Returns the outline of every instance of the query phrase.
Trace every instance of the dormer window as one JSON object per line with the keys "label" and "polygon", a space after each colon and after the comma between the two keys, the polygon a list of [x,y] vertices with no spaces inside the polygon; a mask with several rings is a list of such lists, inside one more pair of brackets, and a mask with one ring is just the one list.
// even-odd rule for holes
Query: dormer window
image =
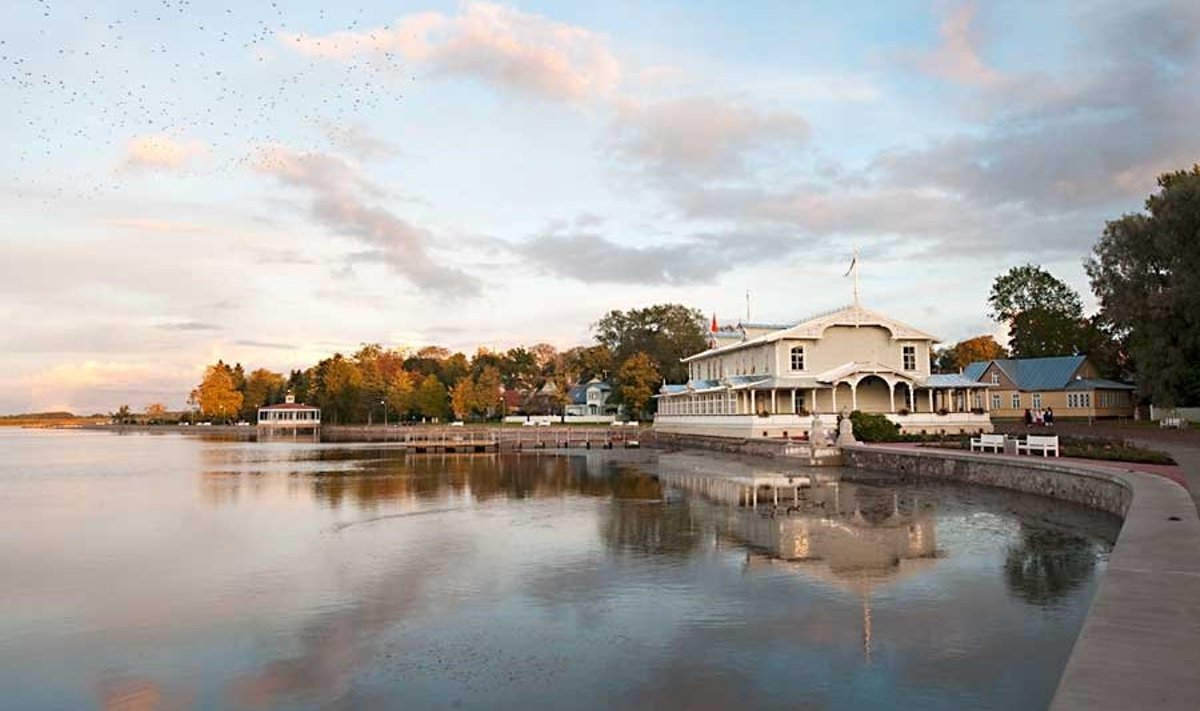
{"label": "dormer window", "polygon": [[790,365],[792,371],[801,371],[805,370],[805,348],[802,346],[796,346],[790,349]]}

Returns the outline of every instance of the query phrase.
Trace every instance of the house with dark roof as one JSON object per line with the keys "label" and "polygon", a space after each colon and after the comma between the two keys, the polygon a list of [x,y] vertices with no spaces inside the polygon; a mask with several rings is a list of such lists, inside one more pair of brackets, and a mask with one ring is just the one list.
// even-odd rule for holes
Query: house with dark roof
{"label": "house with dark roof", "polygon": [[1081,418],[1132,417],[1134,407],[1134,386],[1102,378],[1093,364],[1083,355],[1021,359],[1000,359],[970,363],[963,371],[965,378],[990,386],[990,408],[993,418],[1022,418],[1026,410],[1052,409],[1056,419]]}
{"label": "house with dark roof", "polygon": [[608,402],[613,387],[608,383],[594,378],[587,382],[575,385],[568,391],[568,401],[565,408],[565,415],[570,416],[598,416],[615,415],[618,407]]}

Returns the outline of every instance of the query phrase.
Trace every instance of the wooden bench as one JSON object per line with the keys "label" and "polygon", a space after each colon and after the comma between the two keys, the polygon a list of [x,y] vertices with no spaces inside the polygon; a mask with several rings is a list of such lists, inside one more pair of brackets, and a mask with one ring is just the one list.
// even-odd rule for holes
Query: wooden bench
{"label": "wooden bench", "polygon": [[1160,428],[1167,428],[1184,429],[1186,425],[1182,417],[1164,417],[1159,420]]}
{"label": "wooden bench", "polygon": [[971,451],[985,451],[992,450],[998,453],[1003,452],[1006,436],[1002,434],[981,434],[979,437],[970,439],[970,447]]}
{"label": "wooden bench", "polygon": [[1017,441],[1017,454],[1024,452],[1032,455],[1036,451],[1040,451],[1043,457],[1047,456],[1051,453],[1056,457],[1060,456],[1059,451],[1059,438],[1057,435],[1051,436],[1028,435],[1024,441]]}

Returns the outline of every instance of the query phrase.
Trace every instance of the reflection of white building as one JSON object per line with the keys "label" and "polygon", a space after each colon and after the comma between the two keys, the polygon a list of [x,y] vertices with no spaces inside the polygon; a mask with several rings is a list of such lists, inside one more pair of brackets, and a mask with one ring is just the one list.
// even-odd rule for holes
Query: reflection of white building
{"label": "reflection of white building", "polygon": [[937,338],[857,303],[789,326],[745,324],[736,330],[714,330],[708,349],[683,359],[689,366],[689,382],[682,384],[665,384],[659,394],[655,428],[665,432],[740,437],[796,436],[809,431],[813,414],[822,414],[826,429],[832,426],[835,414],[847,410],[885,414],[907,432],[990,431],[989,398],[984,396],[989,385],[954,374],[930,374],[930,351]]}

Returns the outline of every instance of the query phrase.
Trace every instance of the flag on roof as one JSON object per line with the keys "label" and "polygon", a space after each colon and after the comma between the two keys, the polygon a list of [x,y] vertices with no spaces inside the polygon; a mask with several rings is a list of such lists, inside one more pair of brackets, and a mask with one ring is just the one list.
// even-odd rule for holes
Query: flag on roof
{"label": "flag on roof", "polygon": [[853,271],[856,265],[857,259],[857,250],[856,250],[851,262],[844,276],[849,276]]}

